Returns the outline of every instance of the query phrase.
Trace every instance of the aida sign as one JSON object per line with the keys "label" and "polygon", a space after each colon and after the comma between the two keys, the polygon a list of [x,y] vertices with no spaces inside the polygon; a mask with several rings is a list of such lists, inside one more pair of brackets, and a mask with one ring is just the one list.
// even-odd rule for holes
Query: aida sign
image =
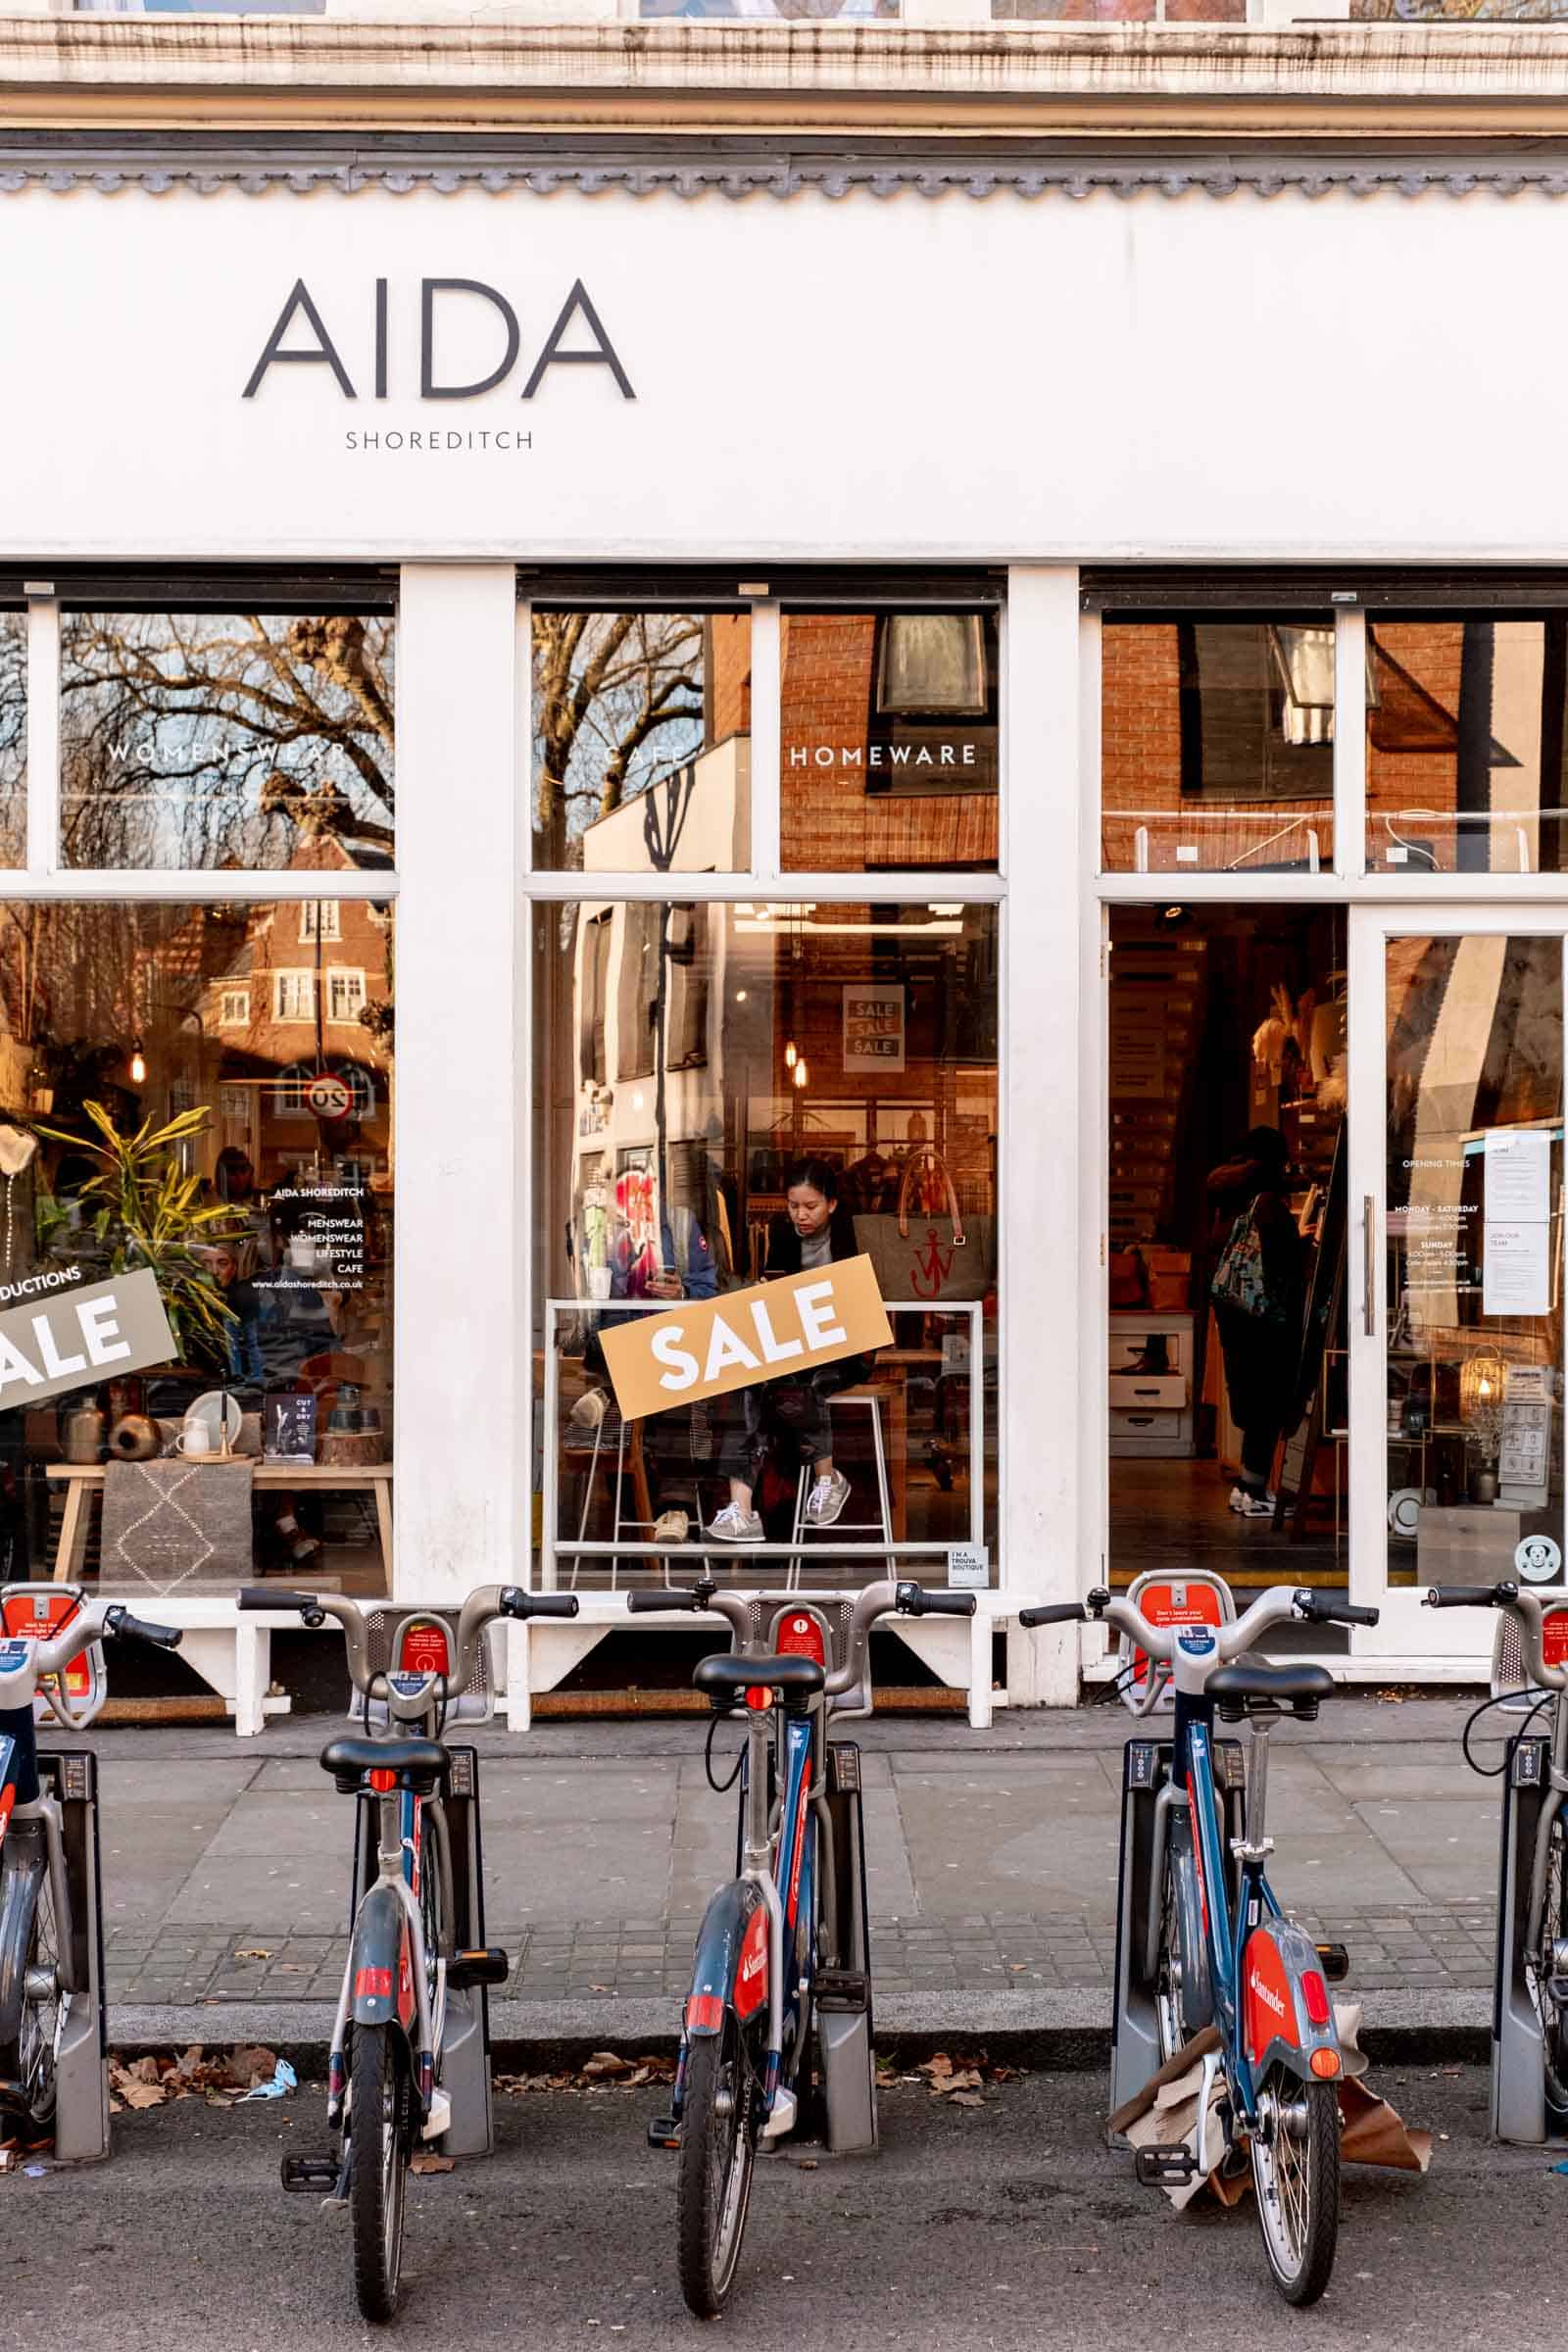
{"label": "aida sign", "polygon": [[[343,401],[466,401],[507,386],[520,402],[533,402],[558,370],[594,370],[609,380],[626,403],[637,398],[626,368],[581,277],[574,280],[561,304],[535,316],[502,288],[474,278],[425,276],[406,283],[376,276],[358,300],[318,297],[303,277],[296,279],[260,345],[240,392],[246,402],[274,393],[276,370],[311,370],[311,381],[331,386]],[[416,368],[408,357],[411,327],[417,318]]]}

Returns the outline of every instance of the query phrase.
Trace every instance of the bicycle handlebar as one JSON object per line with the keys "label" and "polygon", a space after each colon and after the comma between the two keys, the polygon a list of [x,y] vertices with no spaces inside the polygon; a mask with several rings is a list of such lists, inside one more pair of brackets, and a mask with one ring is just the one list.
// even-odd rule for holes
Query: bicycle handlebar
{"label": "bicycle handlebar", "polygon": [[503,1617],[523,1623],[535,1617],[576,1618],[580,1604],[574,1593],[530,1593],[514,1586],[492,1585],[473,1589],[462,1602],[456,1637],[456,1671],[450,1675],[431,1674],[420,1677],[417,1691],[394,1691],[387,1671],[369,1671],[367,1644],[368,1612],[347,1595],[250,1586],[239,1591],[236,1605],[243,1611],[297,1611],[307,1625],[318,1626],[330,1618],[342,1626],[350,1680],[366,1697],[384,1701],[392,1718],[414,1722],[425,1713],[434,1695],[445,1701],[460,1697],[471,1683],[478,1661],[480,1636],[488,1625]]}
{"label": "bicycle handlebar", "polygon": [[183,1638],[182,1631],[139,1619],[123,1604],[100,1601],[84,1606],[52,1637],[26,1635],[8,1638],[31,1641],[34,1651],[31,1674],[34,1685],[51,1676],[58,1676],[97,1641],[135,1638],[164,1648],[176,1648]]}
{"label": "bicycle handlebar", "polygon": [[[855,1597],[843,1663],[825,1680],[824,1693],[831,1697],[852,1690],[861,1678],[863,1656],[871,1628],[881,1616],[900,1613],[915,1617],[931,1614],[973,1617],[978,1603],[972,1592],[923,1588],[910,1580],[884,1580],[863,1588]],[[631,1588],[626,1594],[628,1614],[675,1610],[701,1612],[710,1609],[724,1617],[731,1627],[737,1651],[743,1655],[753,1634],[753,1602],[762,1596],[735,1591],[721,1592],[707,1587]],[[780,1594],[779,1605],[787,1605],[791,1595]]]}
{"label": "bicycle handlebar", "polygon": [[[1375,1626],[1379,1621],[1379,1610],[1326,1599],[1306,1588],[1277,1587],[1267,1589],[1237,1621],[1214,1628],[1216,1664],[1232,1661],[1273,1626],[1292,1621]],[[1019,1612],[1018,1623],[1026,1627],[1081,1621],[1104,1622],[1129,1635],[1151,1659],[1168,1663],[1174,1656],[1180,1626],[1156,1627],[1124,1597],[1098,1587],[1082,1601],[1048,1604]]]}
{"label": "bicycle handlebar", "polygon": [[1549,1593],[1523,1591],[1512,1581],[1502,1581],[1489,1587],[1429,1587],[1422,1605],[1433,1608],[1475,1607],[1497,1608],[1512,1617],[1520,1630],[1524,1666],[1532,1683],[1542,1689],[1557,1691],[1568,1690],[1568,1668],[1548,1665],[1544,1659],[1544,1623],[1547,1612],[1567,1605],[1561,1591]]}
{"label": "bicycle handlebar", "polygon": [[183,1631],[141,1619],[120,1604],[110,1604],[104,1611],[106,1636],[113,1638],[134,1638],[155,1646],[171,1649],[177,1647],[183,1639]]}

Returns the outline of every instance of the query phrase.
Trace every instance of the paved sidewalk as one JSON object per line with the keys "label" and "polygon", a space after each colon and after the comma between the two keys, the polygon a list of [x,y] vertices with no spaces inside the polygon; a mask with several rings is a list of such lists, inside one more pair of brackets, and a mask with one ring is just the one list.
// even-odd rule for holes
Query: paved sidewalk
{"label": "paved sidewalk", "polygon": [[[1132,1722],[1119,1707],[1004,1716],[986,1734],[949,1718],[861,1724],[876,1984],[883,1995],[983,1995],[988,2016],[1012,1996],[1032,2014],[1102,2014],[1111,1980],[1120,1751]],[[213,2035],[212,2006],[291,2007],[335,1999],[343,1959],[353,1812],[314,1760],[336,1724],[321,1718],[276,1722],[254,1742],[213,1730],[106,1731],[90,1737],[100,1755],[110,2001],[121,2009],[203,2009],[191,2032]],[[733,1866],[734,1799],[710,1792],[701,1756],[705,1723],[549,1723],[518,1739],[492,1725],[480,1732],[489,1933],[514,1958],[506,2004],[573,2006],[680,1995],[704,1901]],[[1270,1817],[1279,1890],[1318,1932],[1350,1945],[1354,1992],[1446,1995],[1446,2012],[1482,2022],[1490,1984],[1499,1788],[1467,1772],[1457,1745],[1464,1701],[1337,1699],[1317,1725],[1277,1731],[1271,1763]]]}

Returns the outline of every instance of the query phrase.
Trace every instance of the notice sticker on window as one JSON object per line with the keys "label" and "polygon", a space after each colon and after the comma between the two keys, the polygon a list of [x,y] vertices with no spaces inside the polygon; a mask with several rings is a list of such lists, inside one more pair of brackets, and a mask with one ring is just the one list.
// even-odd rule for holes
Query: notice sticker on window
{"label": "notice sticker on window", "polygon": [[947,1581],[950,1588],[976,1590],[988,1589],[990,1584],[989,1561],[989,1547],[985,1545],[950,1545],[947,1552]]}

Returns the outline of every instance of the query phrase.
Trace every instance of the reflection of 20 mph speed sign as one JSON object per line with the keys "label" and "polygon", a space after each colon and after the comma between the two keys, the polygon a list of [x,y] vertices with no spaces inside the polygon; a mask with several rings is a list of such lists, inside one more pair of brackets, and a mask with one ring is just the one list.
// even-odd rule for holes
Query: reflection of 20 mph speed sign
{"label": "reflection of 20 mph speed sign", "polygon": [[323,1121],[340,1119],[347,1115],[351,1105],[352,1097],[350,1087],[341,1077],[328,1073],[320,1073],[312,1080],[306,1092],[306,1102],[311,1112]]}

